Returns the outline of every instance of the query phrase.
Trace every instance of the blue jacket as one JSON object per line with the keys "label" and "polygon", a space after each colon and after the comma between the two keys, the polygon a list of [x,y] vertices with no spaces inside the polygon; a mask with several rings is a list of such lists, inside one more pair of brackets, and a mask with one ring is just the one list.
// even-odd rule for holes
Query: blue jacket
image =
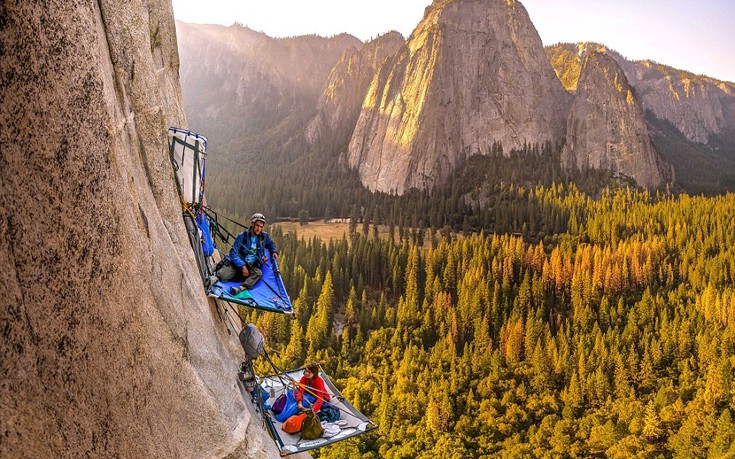
{"label": "blue jacket", "polygon": [[[229,254],[229,258],[237,268],[242,268],[245,264],[245,259],[248,252],[248,248],[250,236],[250,227],[237,236]],[[265,251],[266,248],[271,253],[277,253],[278,251],[272,239],[267,233],[263,231],[258,239],[257,252],[257,257],[260,262],[256,266],[261,266],[266,256]]]}

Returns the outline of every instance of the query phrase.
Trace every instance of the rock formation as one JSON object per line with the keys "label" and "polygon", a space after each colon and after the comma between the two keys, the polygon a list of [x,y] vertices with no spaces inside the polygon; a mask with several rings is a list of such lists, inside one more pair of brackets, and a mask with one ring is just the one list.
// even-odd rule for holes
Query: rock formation
{"label": "rock formation", "polygon": [[668,120],[691,141],[706,144],[710,143],[711,137],[725,133],[735,133],[735,84],[719,81],[708,77],[681,71],[649,61],[641,61],[625,67],[626,74],[640,96],[639,98],[643,107],[652,111],[658,118]]}
{"label": "rock formation", "polygon": [[623,72],[612,57],[602,52],[594,51],[585,55],[576,89],[576,97],[567,121],[567,140],[562,153],[562,162],[568,166],[575,166],[581,169],[591,168],[612,171],[635,179],[638,184],[648,187],[658,186],[664,182],[664,175],[660,167],[663,163],[657,156],[651,144],[643,114],[637,102],[633,90]]}
{"label": "rock formation", "polygon": [[310,36],[276,39],[237,24],[230,26],[184,24],[179,22],[177,26],[182,64],[181,69],[182,89],[189,108],[188,116],[191,127],[207,132],[212,139],[213,148],[221,155],[261,155],[265,145],[274,141],[286,142],[288,136],[300,131],[313,115],[325,82],[335,64],[349,47],[362,47],[362,42],[351,35],[343,34],[329,38]]}
{"label": "rock formation", "polygon": [[568,90],[574,91],[584,56],[591,51],[600,51],[612,56],[624,71],[629,82],[634,88],[640,104],[644,110],[651,110],[656,117],[669,121],[690,141],[709,145],[712,136],[735,134],[735,83],[719,81],[711,78],[648,61],[629,61],[616,52],[596,43],[578,43],[576,44],[560,44],[547,48],[547,53],[558,76]]}
{"label": "rock formation", "polygon": [[289,38],[273,38],[237,24],[230,26],[189,24],[177,22],[176,26],[179,37],[179,51],[182,57],[181,76],[185,82],[184,91],[195,91],[200,88],[196,83],[205,79],[213,79],[224,86],[217,86],[218,91],[238,95],[234,102],[241,103],[267,94],[243,92],[251,84],[260,80],[279,91],[305,93],[313,97],[318,96],[327,77],[337,61],[348,47],[361,47],[360,40],[348,34],[342,34],[329,38],[312,35]]}
{"label": "rock formation", "polygon": [[364,96],[377,70],[386,58],[394,54],[404,43],[404,38],[397,32],[390,32],[375,39],[363,46],[352,46],[347,49],[330,73],[317,106],[317,114],[310,122],[306,130],[306,139],[313,144],[318,138],[338,136],[345,132],[348,137],[352,133],[361,107]]}
{"label": "rock formation", "polygon": [[350,166],[358,170],[363,184],[372,190],[403,192],[412,187],[427,188],[445,179],[459,160],[469,155],[488,153],[497,141],[506,153],[529,142],[557,141],[563,137],[569,98],[551,68],[538,35],[522,5],[515,0],[437,0],[427,10],[423,19],[401,50],[379,70],[367,93],[349,148],[348,159]]}
{"label": "rock formation", "polygon": [[[470,155],[487,153],[500,144],[505,154],[524,145],[565,139],[568,116],[585,56],[593,50],[605,52],[622,68],[649,123],[653,117],[670,122],[692,142],[703,142],[715,153],[727,160],[735,143],[735,85],[649,62],[631,62],[599,43],[561,44],[546,48],[545,58],[540,40],[523,6],[515,0],[435,0],[409,39],[395,52],[399,35],[392,33],[365,44],[347,34],[326,39],[314,36],[274,39],[239,25],[228,27],[179,24],[183,87],[191,125],[210,134],[219,160],[210,171],[220,196],[246,182],[265,167],[296,167],[305,158],[333,155],[357,170],[364,185],[373,190],[403,192],[410,187],[427,188],[442,182],[459,162]],[[689,143],[671,155],[671,144],[680,145],[680,139],[666,138],[672,130],[667,128],[650,131],[665,137],[668,146],[659,153],[686,159]],[[235,167],[245,171],[240,177],[230,173]],[[659,164],[659,169],[669,171],[669,166]]]}
{"label": "rock formation", "polygon": [[278,457],[276,448],[252,417],[234,378],[241,350],[205,296],[185,231],[167,150],[166,128],[170,125],[186,126],[179,87],[176,42],[171,4],[165,0],[78,2],[51,0],[47,2],[10,2],[1,7],[0,118],[4,138],[0,156],[0,254],[2,291],[0,361],[2,380],[0,387],[0,456],[9,458],[84,457]]}

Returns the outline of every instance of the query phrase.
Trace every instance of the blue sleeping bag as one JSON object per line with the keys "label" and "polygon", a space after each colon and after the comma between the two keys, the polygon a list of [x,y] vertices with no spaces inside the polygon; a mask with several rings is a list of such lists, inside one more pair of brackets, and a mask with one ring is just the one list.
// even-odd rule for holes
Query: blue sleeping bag
{"label": "blue sleeping bag", "polygon": [[[292,389],[288,389],[286,393],[286,402],[284,407],[281,413],[275,415],[275,419],[280,422],[283,422],[290,417],[294,415],[299,413],[298,404],[294,396]],[[316,401],[315,397],[309,394],[305,394],[303,400],[303,406],[306,407],[310,406]]]}

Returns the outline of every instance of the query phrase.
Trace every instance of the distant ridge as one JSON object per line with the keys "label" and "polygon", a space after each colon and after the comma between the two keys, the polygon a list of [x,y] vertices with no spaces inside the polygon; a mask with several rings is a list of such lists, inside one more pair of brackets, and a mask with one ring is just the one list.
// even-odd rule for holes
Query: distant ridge
{"label": "distant ridge", "polygon": [[[324,158],[333,172],[346,163],[367,189],[401,194],[412,188],[428,189],[445,182],[459,164],[472,155],[511,151],[548,142],[557,149],[573,141],[585,158],[602,158],[609,145],[629,145],[622,150],[641,157],[627,159],[628,167],[617,161],[591,161],[591,165],[635,178],[641,186],[661,186],[681,179],[684,189],[716,175],[726,188],[731,161],[735,167],[735,85],[649,61],[629,61],[604,45],[595,43],[560,44],[544,48],[523,6],[516,1],[441,0],[426,8],[424,17],[407,40],[392,32],[365,44],[347,34],[327,39],[310,35],[277,40],[242,27],[179,25],[184,95],[192,124],[215,139],[214,147],[223,152],[216,167],[225,172],[246,163],[249,169],[287,163],[292,171],[303,167],[298,158]],[[631,111],[639,128],[621,133],[617,127],[632,123],[622,111],[606,111],[610,125],[580,149],[578,85],[585,57],[593,51],[612,57],[631,87]],[[253,182],[246,170],[241,178],[227,176],[221,183],[224,193],[238,186],[234,182]],[[588,87],[587,96],[619,85],[596,77],[597,88]],[[585,108],[589,115],[609,102],[599,99]],[[688,151],[696,157],[704,160],[699,168],[688,164]],[[672,132],[652,119],[670,123],[683,137],[672,136]],[[581,166],[567,156],[564,164]],[[570,125],[572,104],[578,109]],[[653,159],[647,157],[652,139]]]}

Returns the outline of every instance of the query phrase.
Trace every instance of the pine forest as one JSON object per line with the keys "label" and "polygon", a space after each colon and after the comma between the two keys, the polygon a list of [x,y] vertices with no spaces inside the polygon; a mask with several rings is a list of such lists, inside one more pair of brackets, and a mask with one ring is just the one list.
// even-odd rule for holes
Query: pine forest
{"label": "pine forest", "polygon": [[[296,311],[295,319],[241,308],[240,314],[263,332],[279,364],[289,368],[314,360],[320,361],[345,396],[380,426],[376,433],[314,451],[315,458],[485,458],[565,457],[656,458],[731,457],[735,452],[735,380],[735,194],[708,198],[645,192],[625,186],[605,189],[594,197],[571,184],[504,187],[505,201],[493,205],[506,211],[490,217],[490,229],[500,216],[507,214],[521,232],[454,231],[391,225],[391,237],[382,237],[364,214],[341,240],[308,239],[270,228],[281,252],[281,268]],[[269,369],[260,361],[261,375]]]}

